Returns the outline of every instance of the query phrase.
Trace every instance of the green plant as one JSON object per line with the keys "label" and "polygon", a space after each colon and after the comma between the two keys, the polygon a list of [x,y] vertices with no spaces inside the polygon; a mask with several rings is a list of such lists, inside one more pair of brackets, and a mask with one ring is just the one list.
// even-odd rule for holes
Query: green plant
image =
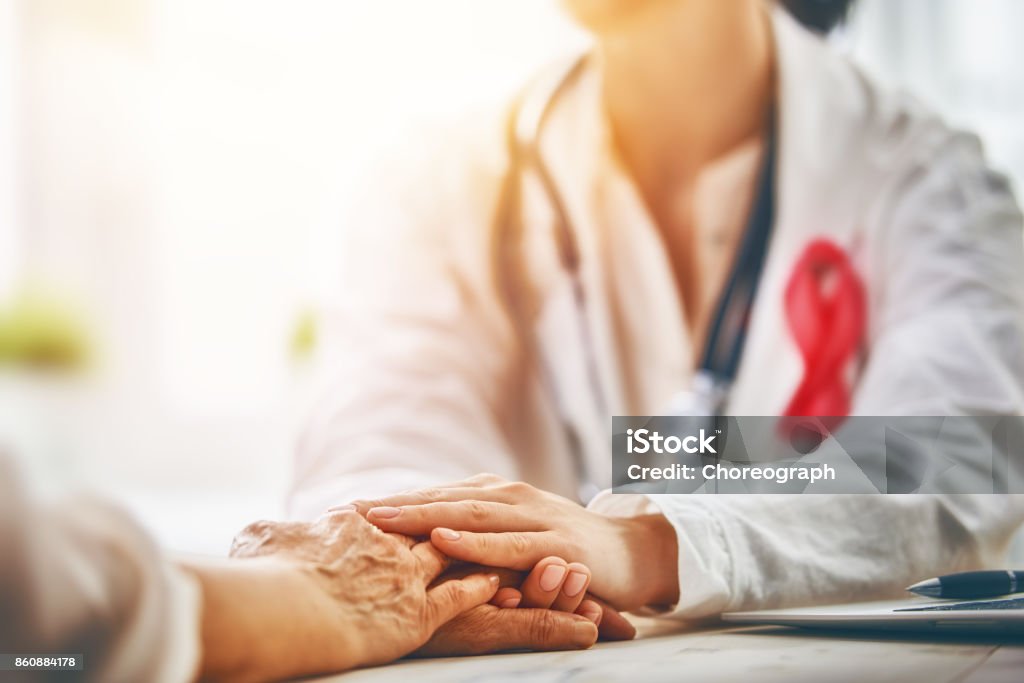
{"label": "green plant", "polygon": [[52,299],[36,294],[19,296],[5,308],[0,309],[0,365],[69,373],[83,370],[87,366],[91,353],[91,348],[86,330],[79,317],[67,306]]}
{"label": "green plant", "polygon": [[300,313],[293,328],[290,343],[290,352],[293,359],[300,360],[310,357],[315,352],[319,336],[317,316],[312,310],[306,310]]}

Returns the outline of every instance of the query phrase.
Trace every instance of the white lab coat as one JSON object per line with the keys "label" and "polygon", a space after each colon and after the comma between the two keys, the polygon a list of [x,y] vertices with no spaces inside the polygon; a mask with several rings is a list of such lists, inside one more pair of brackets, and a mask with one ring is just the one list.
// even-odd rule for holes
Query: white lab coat
{"label": "white lab coat", "polygon": [[[988,170],[977,138],[954,130],[907,96],[883,90],[779,9],[773,14],[779,71],[777,218],[742,362],[726,412],[736,415],[781,414],[802,377],[802,359],[783,322],[783,289],[796,257],[810,239],[824,235],[847,250],[866,284],[869,313],[863,356],[852,372],[855,415],[937,415],[1020,414],[1024,405],[1024,262],[1021,216],[1005,179]],[[338,298],[327,319],[328,382],[298,448],[290,511],[299,517],[314,517],[330,504],[453,480],[486,470],[573,497],[579,485],[550,396],[521,355],[496,293],[491,240],[496,199],[506,166],[502,114],[476,117],[455,134],[416,142],[424,154],[404,153],[401,164],[369,180],[379,186],[348,216]],[[1024,517],[1024,499],[1010,496],[667,496],[642,499],[602,495],[592,505],[613,515],[656,506],[672,521],[679,541],[680,603],[669,613],[693,617],[731,609],[893,595],[912,580],[958,568],[998,562],[1008,539]],[[545,130],[542,150],[566,203],[580,243],[590,325],[610,415],[658,414],[691,379],[695,357],[667,259],[636,192],[607,159],[596,72],[587,74],[562,97]],[[549,204],[535,183],[527,183],[523,205],[529,285],[534,296],[533,324],[597,481],[610,486],[609,414],[598,415],[586,380],[569,281],[557,263]]]}

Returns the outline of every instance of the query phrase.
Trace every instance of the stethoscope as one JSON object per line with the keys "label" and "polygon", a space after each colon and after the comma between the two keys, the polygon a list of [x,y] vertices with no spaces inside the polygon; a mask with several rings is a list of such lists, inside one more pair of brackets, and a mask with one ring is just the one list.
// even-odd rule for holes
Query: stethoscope
{"label": "stethoscope", "polygon": [[[601,381],[594,340],[588,324],[588,304],[582,276],[579,245],[563,198],[541,153],[541,141],[545,123],[560,97],[575,83],[587,65],[586,56],[573,61],[567,68],[553,70],[525,93],[510,112],[506,130],[509,163],[498,204],[493,252],[498,288],[525,349],[533,356],[543,381],[556,406],[580,486],[578,496],[585,505],[602,489],[592,478],[577,429],[569,417],[552,368],[542,352],[528,321],[522,275],[518,267],[523,226],[522,213],[523,178],[530,172],[538,179],[551,209],[554,221],[554,239],[560,266],[569,279],[575,308],[576,332],[586,368],[586,376],[597,415],[608,415],[609,401]],[[715,418],[723,414],[745,345],[750,315],[773,227],[775,208],[776,147],[774,129],[768,138],[759,176],[756,198],[730,272],[712,318],[709,332],[691,386],[673,396],[664,415]]]}

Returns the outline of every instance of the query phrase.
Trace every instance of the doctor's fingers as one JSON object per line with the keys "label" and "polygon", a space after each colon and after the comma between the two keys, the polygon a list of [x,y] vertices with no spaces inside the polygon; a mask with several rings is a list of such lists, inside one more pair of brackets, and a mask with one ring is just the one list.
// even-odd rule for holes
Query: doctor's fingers
{"label": "doctor's fingers", "polygon": [[367,521],[387,532],[419,536],[429,535],[434,528],[441,527],[481,532],[530,531],[545,531],[548,527],[540,510],[526,506],[517,506],[501,503],[473,500],[458,502],[441,502],[401,507],[379,507],[369,510],[366,516]]}
{"label": "doctor's fingers", "polygon": [[467,486],[457,486],[455,487],[436,487],[398,493],[377,499],[359,499],[348,504],[331,507],[328,511],[355,510],[365,516],[370,509],[384,507],[395,507],[421,505],[437,502],[452,502],[474,500],[512,503],[516,502],[514,488],[496,487],[490,488]]}
{"label": "doctor's fingers", "polygon": [[521,586],[523,607],[551,608],[558,611],[575,612],[583,600],[590,581],[590,570],[584,565],[577,563],[569,563],[558,557],[547,557],[538,562]]}
{"label": "doctor's fingers", "polygon": [[[570,563],[567,568],[567,575],[554,600],[551,607],[557,611],[575,612],[590,618],[590,614],[579,611],[591,581],[591,573],[588,567],[579,563]],[[591,620],[599,625],[599,617]],[[592,613],[595,610],[587,610]]]}
{"label": "doctor's fingers", "polygon": [[549,556],[574,558],[583,556],[581,551],[563,538],[561,534],[552,531],[530,532],[481,533],[458,531],[443,527],[433,529],[430,538],[434,546],[453,559],[489,566],[520,570],[532,570],[537,563]]}
{"label": "doctor's fingers", "polygon": [[528,503],[547,499],[554,496],[522,481],[511,482],[494,475],[480,475],[454,484],[403,492],[377,499],[358,500],[348,505],[331,508],[331,510],[346,509],[355,509],[364,514],[368,509],[376,507],[392,507],[427,504],[433,502],[453,502],[471,500],[502,502],[510,504]]}

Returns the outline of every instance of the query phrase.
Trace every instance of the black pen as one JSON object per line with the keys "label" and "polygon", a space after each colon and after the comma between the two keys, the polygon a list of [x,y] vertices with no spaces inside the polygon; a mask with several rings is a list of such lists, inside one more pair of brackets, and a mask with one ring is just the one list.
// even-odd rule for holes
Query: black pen
{"label": "black pen", "polygon": [[984,570],[964,572],[942,576],[925,580],[908,587],[907,590],[916,594],[933,598],[971,599],[992,597],[1016,593],[1024,592],[1024,572],[1011,570]]}

